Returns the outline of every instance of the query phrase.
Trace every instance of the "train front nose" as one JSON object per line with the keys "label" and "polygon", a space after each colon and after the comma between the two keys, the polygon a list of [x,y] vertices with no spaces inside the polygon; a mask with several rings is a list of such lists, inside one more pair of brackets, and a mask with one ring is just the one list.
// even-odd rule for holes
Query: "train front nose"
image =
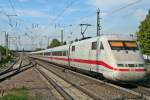
{"label": "train front nose", "polygon": [[115,80],[117,81],[130,82],[134,82],[138,81],[143,80],[146,75],[146,73],[143,69],[143,71],[134,71],[130,70],[132,71],[120,72],[115,72],[114,77]]}

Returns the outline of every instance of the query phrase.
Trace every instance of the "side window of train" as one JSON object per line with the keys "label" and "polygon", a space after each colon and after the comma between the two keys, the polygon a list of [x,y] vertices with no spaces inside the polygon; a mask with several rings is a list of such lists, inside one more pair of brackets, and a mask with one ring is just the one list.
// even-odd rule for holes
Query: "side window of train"
{"label": "side window of train", "polygon": [[52,55],[55,56],[55,52],[52,52]]}
{"label": "side window of train", "polygon": [[92,42],[92,48],[90,49],[95,50],[97,49],[97,42]]}
{"label": "side window of train", "polygon": [[66,51],[63,51],[63,56],[66,56]]}
{"label": "side window of train", "polygon": [[72,46],[72,51],[75,51],[75,46]]}
{"label": "side window of train", "polygon": [[100,45],[100,49],[103,50],[104,49],[103,44],[101,41]]}

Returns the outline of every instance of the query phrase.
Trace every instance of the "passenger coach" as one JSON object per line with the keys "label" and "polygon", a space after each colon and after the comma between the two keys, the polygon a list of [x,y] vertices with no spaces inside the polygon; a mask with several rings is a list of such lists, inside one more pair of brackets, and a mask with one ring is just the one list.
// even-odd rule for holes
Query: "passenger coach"
{"label": "passenger coach", "polygon": [[102,75],[109,80],[127,82],[132,82],[141,80],[145,77],[146,73],[145,63],[139,46],[134,38],[129,36],[101,36],[99,37],[91,38],[76,42],[66,45],[49,49],[31,53],[32,57],[34,57],[42,59],[51,62],[73,67],[75,68],[82,69],[90,73],[93,72],[93,73],[97,73],[98,75]]}

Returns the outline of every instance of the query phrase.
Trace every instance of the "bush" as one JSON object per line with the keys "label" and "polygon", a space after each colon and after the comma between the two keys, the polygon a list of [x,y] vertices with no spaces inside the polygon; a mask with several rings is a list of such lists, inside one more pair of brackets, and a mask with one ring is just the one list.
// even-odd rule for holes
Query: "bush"
{"label": "bush", "polygon": [[0,50],[2,58],[0,62],[0,64],[5,63],[6,63],[12,59],[13,55],[13,54],[9,49],[8,51],[8,55],[6,55],[6,48],[2,46],[0,46]]}

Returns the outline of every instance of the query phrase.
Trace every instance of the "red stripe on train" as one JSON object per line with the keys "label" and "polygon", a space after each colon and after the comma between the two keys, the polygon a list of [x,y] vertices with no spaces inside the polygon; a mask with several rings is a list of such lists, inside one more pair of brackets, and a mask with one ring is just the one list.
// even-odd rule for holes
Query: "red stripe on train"
{"label": "red stripe on train", "polygon": [[56,57],[45,57],[48,58],[58,60],[69,61],[70,60],[72,62],[76,62],[89,64],[93,64],[100,65],[108,69],[115,71],[134,71],[141,72],[146,70],[142,68],[142,69],[137,68],[135,69],[130,70],[129,68],[114,68],[111,66],[102,61],[90,60],[76,59],[60,58]]}

